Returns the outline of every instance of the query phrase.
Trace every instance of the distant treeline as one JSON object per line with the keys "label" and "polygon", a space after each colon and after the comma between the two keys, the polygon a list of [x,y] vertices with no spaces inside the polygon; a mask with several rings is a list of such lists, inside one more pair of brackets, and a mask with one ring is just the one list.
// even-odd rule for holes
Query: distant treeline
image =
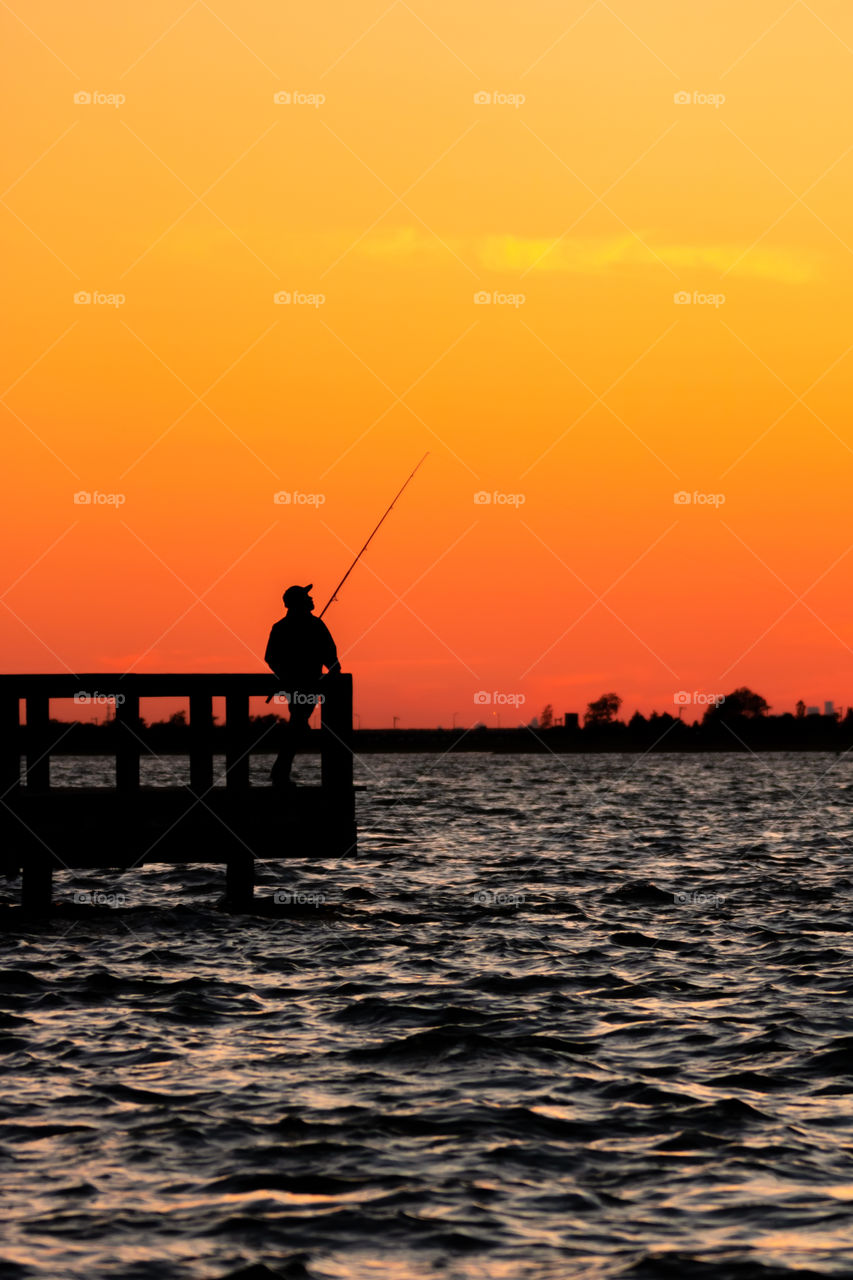
{"label": "distant treeline", "polygon": [[[531,725],[514,728],[424,729],[364,729],[353,732],[355,753],[421,752],[574,753],[590,752],[847,751],[853,749],[853,710],[842,719],[838,715],[748,714],[724,703],[705,714],[701,722],[654,711],[648,718],[637,713],[627,721],[586,719],[582,725],[568,716],[569,724]],[[117,736],[116,721],[99,724],[50,720],[50,750],[54,755],[114,754]],[[138,723],[135,730],[143,751],[158,755],[190,754],[191,729],[178,715],[168,722]],[[250,717],[246,746],[251,751],[276,752],[283,718],[273,715]],[[213,725],[210,744],[214,753],[225,754],[226,726]],[[319,752],[320,729],[311,729],[304,749]]]}

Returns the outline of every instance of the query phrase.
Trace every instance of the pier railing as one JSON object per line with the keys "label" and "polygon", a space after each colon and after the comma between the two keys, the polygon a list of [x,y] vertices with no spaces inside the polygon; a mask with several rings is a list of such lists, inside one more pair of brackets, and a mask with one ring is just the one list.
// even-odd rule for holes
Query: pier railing
{"label": "pier railing", "polygon": [[[140,718],[141,698],[188,698],[190,789],[200,795],[214,787],[214,697],[225,697],[225,786],[232,791],[242,791],[250,787],[250,753],[254,750],[276,751],[280,745],[272,733],[261,743],[253,744],[249,710],[251,697],[275,695],[281,687],[274,676],[265,674],[169,674],[101,673],[0,675],[0,795],[21,788],[20,757],[26,755],[24,784],[29,794],[50,791],[50,761],[54,738],[50,723],[52,700],[88,701],[93,698],[115,699],[115,789],[133,793],[140,788],[140,757],[147,753]],[[344,673],[323,678],[316,690],[321,694],[320,721],[321,776],[323,791],[351,796],[353,784],[352,739],[352,676]],[[21,703],[25,704],[26,724],[21,722]]]}

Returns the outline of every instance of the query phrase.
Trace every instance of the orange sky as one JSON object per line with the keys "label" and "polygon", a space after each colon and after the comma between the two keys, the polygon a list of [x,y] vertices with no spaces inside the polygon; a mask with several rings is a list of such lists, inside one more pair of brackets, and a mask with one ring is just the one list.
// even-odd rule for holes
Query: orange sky
{"label": "orange sky", "polygon": [[[523,694],[525,720],[550,700],[560,714],[614,688],[631,710],[672,709],[675,691],[723,692],[746,682],[782,711],[797,700],[852,702],[849,483],[853,458],[850,195],[853,175],[853,10],[839,0],[666,3],[655,0],[503,3],[292,6],[152,0],[144,6],[35,0],[1,9],[6,127],[0,210],[7,284],[1,373],[4,454],[3,670],[256,670],[285,585],[313,581],[320,608],[396,489],[426,449],[431,456],[327,618],[355,681],[361,724],[424,725],[489,719],[474,693]],[[323,502],[275,504],[275,493],[320,495]],[[677,493],[723,496],[724,502],[675,503]],[[79,493],[120,496],[121,502],[74,503]],[[475,492],[524,499],[476,504]],[[122,300],[74,303],[79,293]]]}

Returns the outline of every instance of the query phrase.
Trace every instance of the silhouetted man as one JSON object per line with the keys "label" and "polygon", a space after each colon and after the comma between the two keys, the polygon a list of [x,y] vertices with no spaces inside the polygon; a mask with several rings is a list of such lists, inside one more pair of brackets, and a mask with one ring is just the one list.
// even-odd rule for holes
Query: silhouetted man
{"label": "silhouetted man", "polygon": [[314,604],[310,594],[313,583],[306,586],[290,586],[283,594],[286,615],[272,626],[264,658],[277,677],[288,700],[289,715],[284,742],[270,775],[274,786],[288,786],[294,757],[304,742],[309,720],[317,703],[323,667],[332,675],[340,672],[335,643],[325,623],[313,614]]}

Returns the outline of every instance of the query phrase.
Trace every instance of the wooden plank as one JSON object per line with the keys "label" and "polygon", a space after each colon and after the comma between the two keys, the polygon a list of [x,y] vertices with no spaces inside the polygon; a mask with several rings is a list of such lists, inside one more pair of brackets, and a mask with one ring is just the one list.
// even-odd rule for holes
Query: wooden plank
{"label": "wooden plank", "polygon": [[0,674],[0,693],[16,693],[20,698],[42,693],[54,698],[71,698],[82,690],[109,694],[134,693],[141,697],[185,697],[197,693],[208,693],[214,696],[226,696],[230,693],[263,696],[276,692],[280,685],[271,673],[134,673],[102,672],[75,674]]}

